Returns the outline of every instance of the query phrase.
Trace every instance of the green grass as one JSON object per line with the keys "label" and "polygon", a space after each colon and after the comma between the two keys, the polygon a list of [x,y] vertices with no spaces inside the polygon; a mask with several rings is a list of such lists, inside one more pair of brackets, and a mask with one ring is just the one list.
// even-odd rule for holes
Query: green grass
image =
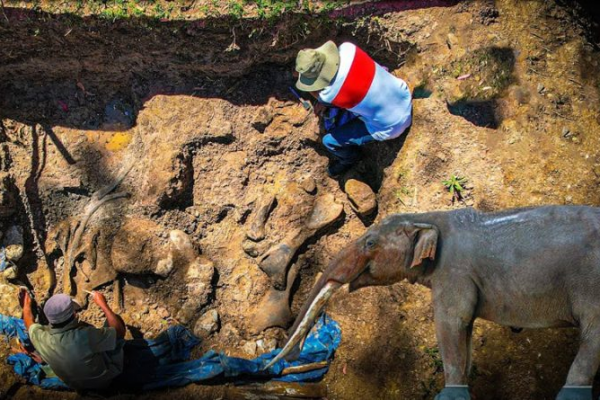
{"label": "green grass", "polygon": [[128,13],[126,8],[119,7],[117,8],[111,8],[103,10],[99,13],[100,18],[102,18],[114,22],[118,19],[123,19],[128,17]]}
{"label": "green grass", "polygon": [[243,17],[244,13],[244,1],[234,0],[230,0],[228,5],[229,15],[236,19],[240,19]]}
{"label": "green grass", "polygon": [[[144,18],[159,20],[169,20],[185,18],[188,11],[197,15],[198,13],[205,17],[229,17],[233,20],[241,21],[245,18],[254,18],[276,23],[282,15],[289,13],[311,13],[318,12],[318,17],[327,15],[328,11],[338,8],[348,3],[348,1],[334,0],[329,1],[299,0],[207,0],[189,9],[187,0],[75,0],[71,2],[64,2],[62,6],[50,7],[52,12],[68,11],[74,15],[79,16],[95,15],[102,19],[110,22],[130,18]],[[49,11],[49,6],[42,5],[41,0],[32,0],[31,4],[34,10]]]}

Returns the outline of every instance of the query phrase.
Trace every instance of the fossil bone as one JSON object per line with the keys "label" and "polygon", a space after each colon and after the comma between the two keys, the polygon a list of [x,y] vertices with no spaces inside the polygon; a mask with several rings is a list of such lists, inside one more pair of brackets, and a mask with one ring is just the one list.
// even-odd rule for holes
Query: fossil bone
{"label": "fossil bone", "polygon": [[308,239],[312,237],[321,229],[336,221],[342,214],[343,206],[335,202],[335,197],[331,194],[327,194],[317,198],[310,215],[303,227],[294,230],[287,234],[281,243],[274,246],[263,255],[260,261],[259,266],[271,279],[273,285],[276,289],[281,290],[285,289],[287,269],[297,251]]}

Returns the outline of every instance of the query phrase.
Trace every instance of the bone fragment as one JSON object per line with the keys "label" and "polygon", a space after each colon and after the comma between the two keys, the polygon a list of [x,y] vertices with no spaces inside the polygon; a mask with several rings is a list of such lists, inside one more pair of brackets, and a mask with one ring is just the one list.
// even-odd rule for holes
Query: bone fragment
{"label": "bone fragment", "polygon": [[75,261],[84,251],[80,243],[84,232],[90,219],[93,215],[101,206],[107,202],[118,199],[127,197],[129,195],[123,192],[110,194],[123,180],[127,175],[133,166],[133,162],[124,169],[112,183],[100,189],[92,195],[90,202],[86,207],[84,213],[70,231],[67,247],[62,249],[65,259],[63,274],[63,293],[72,294],[72,284],[70,274],[72,269],[75,265]]}
{"label": "bone fragment", "polygon": [[290,270],[285,291],[277,290],[271,286],[252,313],[250,319],[250,329],[251,333],[256,334],[261,332],[268,328],[273,327],[288,328],[293,319],[293,316],[290,307],[290,299],[291,289],[300,269],[299,263],[295,263]]}
{"label": "bone fragment", "polygon": [[272,194],[266,194],[258,203],[250,223],[250,227],[246,233],[248,238],[254,241],[259,241],[265,238],[265,225],[268,218],[269,214],[272,209],[275,202],[275,196]]}
{"label": "bone fragment", "polygon": [[343,210],[343,206],[335,202],[333,194],[327,194],[317,198],[310,215],[307,221],[303,227],[293,230],[278,244],[272,247],[266,254],[262,256],[259,266],[271,279],[273,285],[276,289],[281,290],[285,289],[285,284],[287,269],[297,251],[307,240],[315,235],[318,231],[336,221],[342,214]]}

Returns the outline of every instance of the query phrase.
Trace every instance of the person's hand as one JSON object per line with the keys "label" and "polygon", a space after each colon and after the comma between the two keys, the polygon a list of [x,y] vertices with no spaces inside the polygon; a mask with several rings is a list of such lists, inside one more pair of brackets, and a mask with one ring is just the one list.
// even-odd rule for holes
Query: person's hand
{"label": "person's hand", "polygon": [[19,291],[18,295],[19,303],[23,310],[24,309],[30,309],[31,307],[32,300],[30,295],[27,289],[22,287]]}
{"label": "person's hand", "polygon": [[313,107],[313,111],[316,116],[321,117],[322,117],[328,107],[321,103],[319,103],[317,102]]}
{"label": "person's hand", "polygon": [[96,291],[92,291],[91,294],[92,299],[98,306],[102,308],[107,306],[107,302],[105,296],[100,292]]}

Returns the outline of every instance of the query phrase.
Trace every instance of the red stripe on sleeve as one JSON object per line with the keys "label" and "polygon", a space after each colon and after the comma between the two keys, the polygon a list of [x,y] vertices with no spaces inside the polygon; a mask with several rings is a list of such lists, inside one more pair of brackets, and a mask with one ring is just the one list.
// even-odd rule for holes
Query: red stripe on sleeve
{"label": "red stripe on sleeve", "polygon": [[366,95],[373,81],[375,73],[375,62],[360,48],[356,47],[356,50],[352,64],[344,82],[338,93],[331,103],[335,106],[346,109],[352,108],[361,102]]}

